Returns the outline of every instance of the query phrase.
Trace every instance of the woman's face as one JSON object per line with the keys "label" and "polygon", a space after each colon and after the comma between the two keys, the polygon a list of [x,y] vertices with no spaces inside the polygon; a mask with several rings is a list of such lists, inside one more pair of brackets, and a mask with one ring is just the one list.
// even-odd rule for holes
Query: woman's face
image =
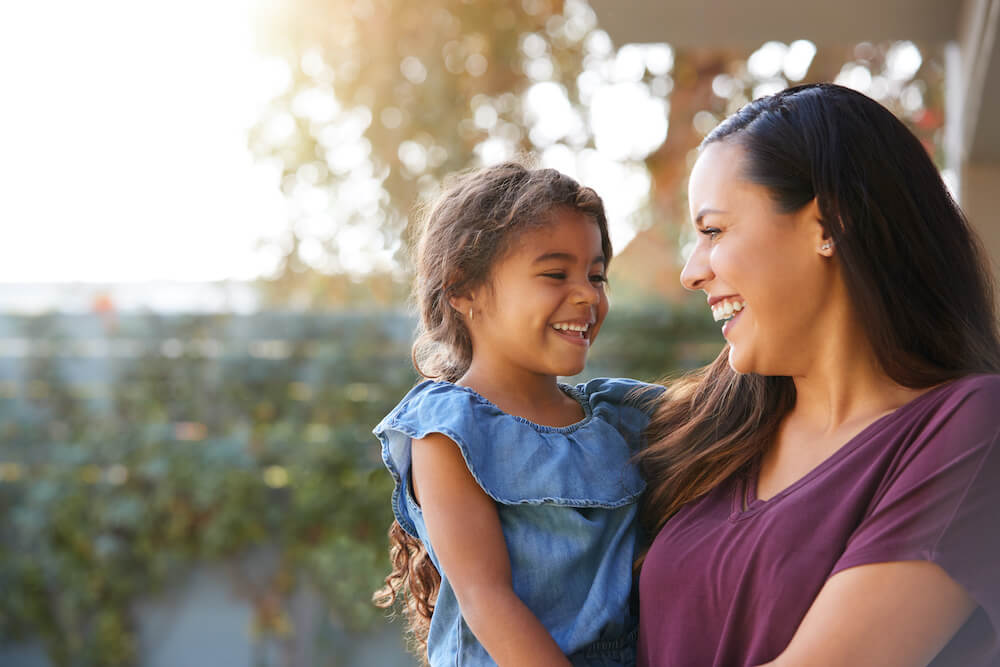
{"label": "woman's face", "polygon": [[792,214],[779,213],[767,189],[743,179],[744,149],[737,145],[719,141],[708,146],[697,159],[689,183],[689,205],[697,236],[697,243],[680,276],[686,289],[705,291],[715,319],[723,324],[722,333],[730,345],[729,362],[736,372],[770,375],[797,375],[807,373],[830,322],[830,312],[838,312],[831,302],[842,298],[842,290],[835,289],[836,272],[832,270],[832,247],[824,249],[825,237],[814,201]]}

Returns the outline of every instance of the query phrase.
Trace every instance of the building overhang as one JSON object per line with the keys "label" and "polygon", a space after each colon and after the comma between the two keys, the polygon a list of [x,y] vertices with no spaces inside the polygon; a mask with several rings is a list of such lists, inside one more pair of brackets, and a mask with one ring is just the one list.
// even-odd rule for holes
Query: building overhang
{"label": "building overhang", "polygon": [[769,40],[788,42],[806,38],[818,46],[907,39],[920,44],[958,44],[962,73],[962,162],[1000,163],[1000,46],[996,31],[1000,22],[1000,0],[837,0],[833,2],[805,2],[795,0],[589,0],[603,28],[617,44],[664,42],[678,48],[755,48]]}

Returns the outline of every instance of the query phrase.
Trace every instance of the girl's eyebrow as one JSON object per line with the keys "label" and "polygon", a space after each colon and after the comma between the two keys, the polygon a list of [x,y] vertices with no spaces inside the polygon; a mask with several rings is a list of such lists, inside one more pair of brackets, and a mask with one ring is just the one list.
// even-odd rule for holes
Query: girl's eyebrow
{"label": "girl's eyebrow", "polygon": [[700,225],[706,215],[713,214],[725,214],[726,211],[717,209],[707,208],[702,208],[697,214],[695,218],[695,224]]}
{"label": "girl's eyebrow", "polygon": [[[534,265],[545,261],[560,260],[564,261],[575,262],[577,258],[574,254],[563,252],[551,252],[547,253],[544,253],[533,260]],[[593,258],[592,263],[605,263],[606,261],[603,254],[599,254]]]}

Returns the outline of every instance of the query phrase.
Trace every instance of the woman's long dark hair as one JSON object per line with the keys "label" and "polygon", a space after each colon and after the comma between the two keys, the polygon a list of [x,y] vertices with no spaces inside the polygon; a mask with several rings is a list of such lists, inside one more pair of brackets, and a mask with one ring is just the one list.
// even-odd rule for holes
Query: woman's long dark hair
{"label": "woman's long dark hair", "polygon": [[[719,141],[740,146],[744,152],[743,178],[767,188],[779,213],[795,212],[816,198],[824,227],[834,242],[849,297],[883,371],[902,387],[923,388],[976,372],[1000,372],[1000,349],[992,281],[982,248],[921,143],[891,112],[861,93],[831,83],[795,87],[754,101],[716,127],[704,140],[701,148]],[[648,484],[642,511],[643,526],[650,537],[683,505],[703,495],[734,474],[749,469],[773,440],[779,424],[796,402],[792,378],[735,373],[728,364],[728,346],[712,364],[675,382],[663,398],[646,433],[650,444],[639,459]]]}

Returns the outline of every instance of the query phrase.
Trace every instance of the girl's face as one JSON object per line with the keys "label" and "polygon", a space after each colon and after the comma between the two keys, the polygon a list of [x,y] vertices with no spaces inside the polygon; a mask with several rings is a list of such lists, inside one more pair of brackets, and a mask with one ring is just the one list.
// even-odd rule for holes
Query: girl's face
{"label": "girl's face", "polygon": [[697,243],[680,276],[685,288],[705,291],[714,318],[722,324],[722,333],[730,344],[729,361],[733,369],[742,373],[753,372],[766,375],[796,375],[807,372],[837,309],[832,302],[840,298],[843,291],[834,289],[835,274],[829,259],[835,250],[823,247],[827,239],[814,201],[792,214],[779,213],[767,189],[742,178],[744,150],[739,146],[723,142],[710,144],[697,159],[689,183],[689,205],[697,236]]}
{"label": "girl's face", "polygon": [[[493,269],[491,280],[459,305],[469,325],[473,341],[473,365],[482,365],[496,372],[512,371],[547,376],[572,376],[583,370],[587,354],[608,311],[608,300],[605,292],[606,259],[603,255],[600,230],[593,220],[577,211],[563,207],[552,212],[550,224],[523,233],[506,255]],[[467,320],[470,307],[473,312],[472,321]]]}

